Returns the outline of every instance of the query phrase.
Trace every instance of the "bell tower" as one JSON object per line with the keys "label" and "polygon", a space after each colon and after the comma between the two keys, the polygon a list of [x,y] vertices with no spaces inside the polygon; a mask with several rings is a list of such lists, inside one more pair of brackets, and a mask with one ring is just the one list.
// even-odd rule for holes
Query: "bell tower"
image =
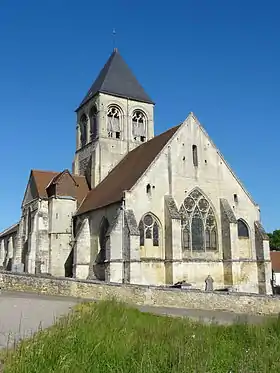
{"label": "bell tower", "polygon": [[76,150],[73,165],[73,173],[79,175],[85,175],[91,188],[93,188],[105,178],[108,174],[125,155],[131,150],[154,137],[154,103],[146,93],[129,68],[119,53],[117,49],[115,49],[89,90],[85,97],[76,111],[77,116],[76,133]]}

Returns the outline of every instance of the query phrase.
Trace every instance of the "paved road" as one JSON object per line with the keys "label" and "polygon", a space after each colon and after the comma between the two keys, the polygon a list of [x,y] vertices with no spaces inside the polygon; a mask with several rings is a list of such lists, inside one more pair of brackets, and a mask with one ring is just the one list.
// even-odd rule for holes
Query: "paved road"
{"label": "paved road", "polygon": [[22,338],[28,336],[37,331],[40,327],[45,328],[51,326],[54,322],[56,318],[65,314],[78,302],[72,299],[67,299],[56,297],[48,297],[22,293],[9,293],[1,291],[0,300],[0,348],[2,348],[12,344]]}
{"label": "paved road", "polygon": [[[48,296],[32,294],[11,292],[2,292],[0,295],[0,348],[6,347],[7,345],[11,345],[20,339],[28,336],[37,331],[39,327],[45,328],[53,324],[56,318],[68,313],[73,306],[82,300],[72,298]],[[188,317],[195,320],[199,320],[212,323],[213,319],[220,324],[229,324],[236,320],[236,315],[228,312],[214,311],[193,310],[169,308],[161,308],[146,306],[139,306],[138,309],[144,312],[174,316]],[[246,320],[251,323],[259,323],[264,321],[265,317],[261,316],[249,316],[243,315],[241,319],[244,321]]]}

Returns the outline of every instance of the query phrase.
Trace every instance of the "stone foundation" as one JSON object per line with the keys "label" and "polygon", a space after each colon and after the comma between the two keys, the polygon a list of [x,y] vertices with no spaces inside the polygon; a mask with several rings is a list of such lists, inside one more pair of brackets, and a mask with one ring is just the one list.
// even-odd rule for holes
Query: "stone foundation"
{"label": "stone foundation", "polygon": [[121,301],[131,304],[142,305],[148,305],[162,307],[170,307],[191,309],[214,310],[228,311],[237,313],[258,314],[276,314],[280,312],[280,297],[275,296],[238,293],[205,292],[194,290],[186,290],[144,286],[131,285],[109,284],[101,282],[39,276],[0,272],[0,289],[8,291],[33,292],[33,293],[42,294],[66,296],[97,300],[114,298]]}

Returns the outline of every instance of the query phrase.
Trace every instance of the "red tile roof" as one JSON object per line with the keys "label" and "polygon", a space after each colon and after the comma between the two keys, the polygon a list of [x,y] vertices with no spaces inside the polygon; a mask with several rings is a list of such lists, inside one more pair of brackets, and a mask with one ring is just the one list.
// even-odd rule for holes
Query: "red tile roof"
{"label": "red tile roof", "polygon": [[103,207],[122,200],[123,192],[127,190],[130,190],[137,181],[143,174],[152,162],[176,132],[181,125],[178,125],[157,136],[136,148],[128,153],[107,176],[103,181],[90,191],[78,210],[77,215],[81,214]]}
{"label": "red tile roof", "polygon": [[280,272],[280,251],[270,251],[271,262],[273,271],[278,272]]}
{"label": "red tile roof", "polygon": [[[54,178],[55,178],[62,173],[60,172],[47,171],[37,170],[32,170],[31,173],[31,177],[33,177],[35,185],[37,189],[39,197],[42,198],[48,198],[47,192],[46,190],[47,186],[51,183]],[[80,176],[72,175],[73,178],[77,184],[77,196],[78,206],[79,206],[87,194],[89,190],[86,180],[84,176]]]}

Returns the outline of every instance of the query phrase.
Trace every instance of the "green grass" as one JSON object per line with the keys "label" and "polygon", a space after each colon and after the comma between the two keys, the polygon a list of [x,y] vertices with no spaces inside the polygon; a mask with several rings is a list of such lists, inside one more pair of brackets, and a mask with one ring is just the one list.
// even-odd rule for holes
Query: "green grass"
{"label": "green grass", "polygon": [[74,312],[67,317],[62,319],[51,328],[37,333],[33,338],[21,342],[15,350],[5,352],[4,361],[4,373],[60,373],[117,372],[134,373],[225,373],[280,372],[280,320],[275,320],[261,326],[242,325],[238,324],[230,326],[204,325],[177,318],[156,316],[143,313],[113,301],[97,303],[79,305]]}

